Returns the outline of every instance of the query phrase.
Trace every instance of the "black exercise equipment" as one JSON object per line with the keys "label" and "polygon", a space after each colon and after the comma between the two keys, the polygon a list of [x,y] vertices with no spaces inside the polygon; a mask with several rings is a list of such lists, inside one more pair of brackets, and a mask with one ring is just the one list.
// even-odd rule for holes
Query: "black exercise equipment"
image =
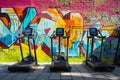
{"label": "black exercise equipment", "polygon": [[[53,35],[49,38],[51,38],[51,50],[52,58],[52,62],[50,66],[50,70],[53,71],[60,71],[58,70],[67,71],[71,71],[71,67],[68,62],[68,50],[69,36],[68,36],[66,31],[66,36],[64,36],[64,28],[56,28],[56,31],[54,31]],[[58,45],[58,54],[56,55],[53,54],[53,39],[58,37],[59,42]],[[61,38],[67,39],[67,47],[66,56],[64,52],[61,52],[61,45],[60,41],[61,43]],[[56,34],[54,33],[56,32]]]}
{"label": "black exercise equipment", "polygon": [[[21,62],[19,62],[15,64],[8,66],[8,70],[11,72],[21,71],[26,72],[28,72],[32,70],[33,68],[33,66],[38,65],[37,60],[36,54],[35,43],[34,36],[36,35],[33,35],[32,31],[33,32],[32,28],[26,28],[22,35],[18,36],[19,43],[21,54],[21,58],[22,58]],[[21,43],[21,39],[25,38],[23,37],[27,37],[28,39],[29,53],[29,55],[28,56],[24,58],[23,55],[22,47]],[[35,57],[32,56],[32,54],[30,44],[30,39],[33,39],[34,49],[34,55]]]}
{"label": "black exercise equipment", "polygon": [[[92,68],[93,70],[98,71],[111,71],[115,69],[114,65],[109,64],[104,62],[101,62],[102,52],[103,40],[105,37],[104,35],[103,37],[99,30],[96,29],[98,28],[89,28],[89,34],[90,34],[89,36],[87,31],[87,51],[86,60],[86,64]],[[100,55],[98,58],[94,53],[93,55],[94,51],[93,52],[94,45],[94,41],[95,37],[101,38],[102,39],[101,44]],[[92,40],[91,45],[91,52],[89,56],[88,53],[89,42],[90,44],[89,39],[91,39]],[[101,35],[98,35],[99,34]]]}
{"label": "black exercise equipment", "polygon": [[120,43],[120,27],[116,29],[118,39],[117,48],[114,59],[114,64],[116,65],[120,65],[120,53],[119,49]]}

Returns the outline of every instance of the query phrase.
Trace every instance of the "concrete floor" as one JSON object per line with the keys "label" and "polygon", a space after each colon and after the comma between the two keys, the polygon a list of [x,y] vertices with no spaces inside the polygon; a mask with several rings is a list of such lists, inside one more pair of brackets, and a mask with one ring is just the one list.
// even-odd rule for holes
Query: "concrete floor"
{"label": "concrete floor", "polygon": [[31,72],[26,73],[18,72],[9,72],[7,69],[8,66],[14,63],[0,63],[0,80],[120,80],[120,67],[116,67],[116,69],[112,72],[95,72],[93,71],[87,66],[83,63],[70,63],[70,64],[72,67],[72,71],[70,72],[50,72],[49,67],[50,63],[39,63],[40,66],[37,67],[37,69]]}

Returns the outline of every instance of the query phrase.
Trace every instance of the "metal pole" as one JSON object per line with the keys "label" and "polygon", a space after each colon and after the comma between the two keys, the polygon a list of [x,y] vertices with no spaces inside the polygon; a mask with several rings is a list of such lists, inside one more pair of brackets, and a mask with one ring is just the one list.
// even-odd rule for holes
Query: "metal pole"
{"label": "metal pole", "polygon": [[51,48],[52,60],[53,62],[53,44],[52,37],[50,37],[51,39]]}
{"label": "metal pole", "polygon": [[94,36],[92,36],[92,40],[91,51],[91,56],[93,54],[94,42]]}
{"label": "metal pole", "polygon": [[38,65],[37,57],[35,44],[35,39],[33,38],[34,49],[34,53],[36,62],[36,65]]}
{"label": "metal pole", "polygon": [[28,41],[29,51],[29,55],[32,56],[31,51],[30,40],[28,35]]}
{"label": "metal pole", "polygon": [[20,38],[18,38],[19,40],[20,49],[22,61],[24,61],[23,54],[22,47],[21,43]]}
{"label": "metal pole", "polygon": [[101,47],[99,59],[101,60],[102,55],[102,51],[103,47],[102,49],[103,43],[103,36],[102,38]]}
{"label": "metal pole", "polygon": [[61,48],[61,44],[60,43],[61,37],[59,35],[59,42],[58,46],[59,52],[58,50],[59,54],[60,56]]}
{"label": "metal pole", "polygon": [[68,60],[68,47],[69,41],[69,37],[67,35],[67,62]]}
{"label": "metal pole", "polygon": [[87,65],[88,57],[88,52],[89,42],[88,31],[87,32],[87,50],[86,59],[86,63]]}

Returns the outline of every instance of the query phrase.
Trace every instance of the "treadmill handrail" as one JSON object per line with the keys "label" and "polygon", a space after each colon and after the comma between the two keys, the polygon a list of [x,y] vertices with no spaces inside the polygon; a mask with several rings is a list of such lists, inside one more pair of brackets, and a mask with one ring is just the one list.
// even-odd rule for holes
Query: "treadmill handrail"
{"label": "treadmill handrail", "polygon": [[[29,44],[29,38],[33,39],[33,44],[34,44],[34,56],[35,56],[36,65],[38,65],[38,61],[37,61],[36,49],[35,49],[35,35],[23,35],[23,34],[17,37],[18,40],[19,40],[19,43],[20,43],[20,40],[21,38],[28,37],[28,44]],[[24,61],[24,59],[23,59],[23,53],[22,50],[21,50],[21,55],[22,55],[22,61]],[[20,49],[22,49],[21,44],[20,44]],[[31,56],[31,51],[29,52]],[[29,50],[30,50],[30,47],[29,47]],[[30,45],[29,46],[30,46]]]}
{"label": "treadmill handrail", "polygon": [[[101,60],[102,52],[102,47],[104,38],[106,38],[106,36],[103,36],[99,30],[96,30],[99,32],[100,36],[98,35],[88,35],[88,30],[87,32],[87,36],[88,40],[87,43],[88,41],[87,46],[87,57],[88,59],[88,49],[89,45],[88,47],[89,39],[92,38],[92,46],[93,48],[94,40],[93,41],[94,37],[97,37],[102,39],[101,47],[99,59]],[[91,49],[91,55],[93,52],[91,47]],[[85,60],[87,61],[87,59]]]}
{"label": "treadmill handrail", "polygon": [[21,38],[27,37],[32,38],[36,37],[33,35],[29,36],[25,35],[21,35],[17,37],[18,39]]}
{"label": "treadmill handrail", "polygon": [[[66,54],[67,52],[66,58],[68,62],[68,49],[69,39],[70,35],[69,37],[66,31],[65,30],[66,35],[64,36],[65,35],[62,36],[58,36],[54,34],[56,32],[54,31],[50,38],[51,38],[51,47],[52,59],[53,62],[53,55],[54,57],[53,52],[53,40],[52,42],[53,39],[58,37],[59,38],[59,42],[61,38],[66,38],[67,40],[67,51]],[[59,43],[59,48],[60,46],[60,42]],[[59,50],[60,51],[60,47]],[[60,52],[58,53],[60,54]]]}

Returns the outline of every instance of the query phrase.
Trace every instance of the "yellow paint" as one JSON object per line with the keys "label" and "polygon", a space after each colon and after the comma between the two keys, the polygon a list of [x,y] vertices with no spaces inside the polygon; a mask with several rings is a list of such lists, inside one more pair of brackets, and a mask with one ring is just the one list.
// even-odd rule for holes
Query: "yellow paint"
{"label": "yellow paint", "polygon": [[107,30],[111,36],[111,34],[112,34],[115,28],[114,26],[109,26],[105,27],[105,26],[100,30]]}
{"label": "yellow paint", "polygon": [[2,27],[2,24],[0,20],[0,27]]}
{"label": "yellow paint", "polygon": [[45,18],[41,18],[40,21],[40,22],[44,22]]}
{"label": "yellow paint", "polygon": [[78,36],[78,32],[84,31],[83,30],[83,26],[84,28],[83,24],[84,26],[83,18],[81,14],[77,12],[73,13],[71,13],[70,16],[70,20],[73,20],[74,22],[75,23],[71,26],[70,27],[70,42],[69,40],[70,44],[69,42],[69,47],[72,47],[72,43],[77,40],[79,40]]}
{"label": "yellow paint", "polygon": [[56,27],[59,27],[64,28],[66,24],[64,20],[63,21],[62,17],[57,17],[59,18],[52,17],[52,20],[56,21]]}
{"label": "yellow paint", "polygon": [[46,10],[45,11],[45,12],[49,12],[49,13],[54,15],[55,16],[59,16],[61,15],[57,13],[59,12],[54,8],[50,8]]}
{"label": "yellow paint", "polygon": [[47,61],[51,61],[50,57],[45,53],[42,51],[41,46],[41,44],[37,49],[36,51],[37,55],[37,57],[38,61],[43,62]]}
{"label": "yellow paint", "polygon": [[74,26],[83,26],[83,17],[79,14],[81,13],[71,13],[70,15],[70,19],[73,20],[74,20]]}
{"label": "yellow paint", "polygon": [[[43,50],[42,52],[41,45],[36,49],[37,59],[40,63],[41,62],[47,61],[45,62],[50,61],[51,61],[50,57],[45,53],[44,52]],[[26,57],[29,53],[29,49],[27,45],[22,43],[23,52]],[[30,50],[32,51],[32,55],[34,55],[34,49]]]}
{"label": "yellow paint", "polygon": [[53,8],[50,8],[44,11],[45,12],[46,12],[51,16],[52,20],[56,22],[56,27],[60,27],[64,28],[66,26],[66,22],[65,22],[60,14],[57,10]]}
{"label": "yellow paint", "polygon": [[11,8],[7,8],[6,10],[5,8],[5,12],[12,14],[15,14],[15,11]]}

